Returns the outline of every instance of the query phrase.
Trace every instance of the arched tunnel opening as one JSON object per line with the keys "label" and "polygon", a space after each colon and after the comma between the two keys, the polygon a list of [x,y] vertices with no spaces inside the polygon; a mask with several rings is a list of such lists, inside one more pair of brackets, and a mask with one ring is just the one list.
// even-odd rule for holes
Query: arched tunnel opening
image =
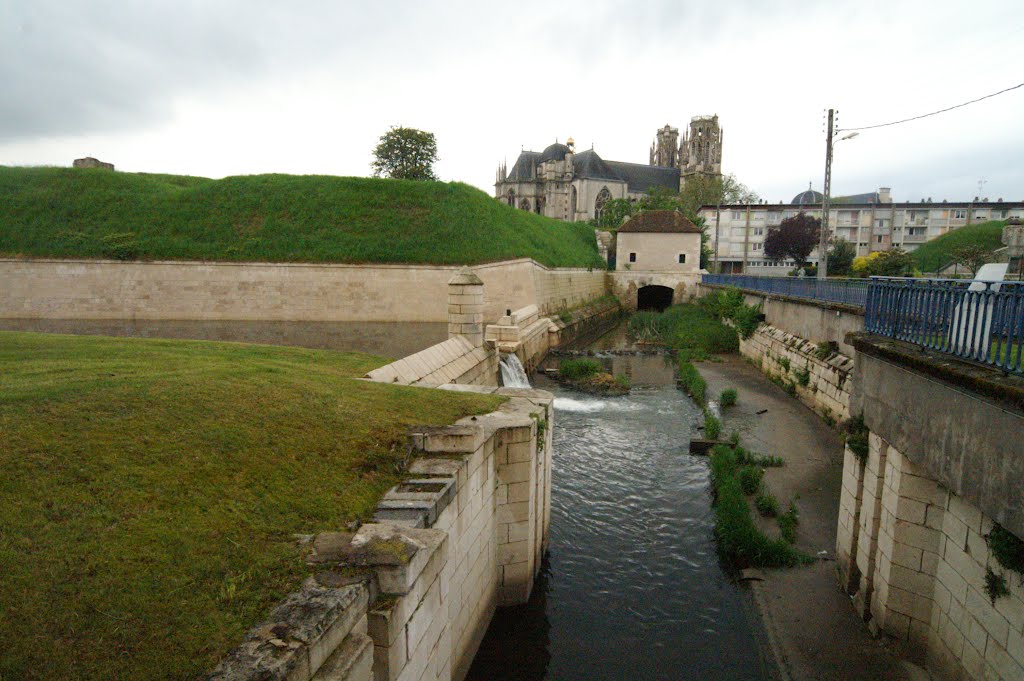
{"label": "arched tunnel opening", "polygon": [[637,294],[637,310],[647,310],[662,311],[671,306],[674,292],[672,288],[658,285],[650,285],[639,288]]}

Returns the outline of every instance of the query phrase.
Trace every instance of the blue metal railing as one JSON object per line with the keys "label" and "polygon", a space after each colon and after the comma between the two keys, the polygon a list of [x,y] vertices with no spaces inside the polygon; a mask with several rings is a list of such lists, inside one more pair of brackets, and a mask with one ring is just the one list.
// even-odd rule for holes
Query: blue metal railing
{"label": "blue metal railing", "polygon": [[961,358],[993,366],[1007,372],[1024,374],[1024,282],[981,282],[962,280],[895,278],[872,277],[865,312],[865,331],[912,343]]}
{"label": "blue metal railing", "polygon": [[822,301],[840,303],[863,308],[867,301],[869,282],[865,279],[846,279],[834,278],[822,280],[812,277],[776,277],[745,275],[705,274],[702,278],[702,283],[728,286],[768,293]]}

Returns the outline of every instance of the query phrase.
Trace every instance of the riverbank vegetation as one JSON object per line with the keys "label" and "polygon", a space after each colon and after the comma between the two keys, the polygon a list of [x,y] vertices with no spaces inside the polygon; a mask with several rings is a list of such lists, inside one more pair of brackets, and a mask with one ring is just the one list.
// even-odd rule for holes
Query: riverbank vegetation
{"label": "riverbank vegetation", "polygon": [[464,416],[492,411],[503,398],[376,384],[355,379],[387,360],[359,354],[227,343],[86,337],[0,332],[0,594],[1,678],[198,678],[307,575],[295,536],[344,529],[351,520],[368,517],[382,493],[398,480],[407,458],[405,433],[412,424],[448,424]]}
{"label": "riverbank vegetation", "polygon": [[527,257],[549,266],[603,268],[591,226],[550,219],[506,205],[475,188],[460,183],[324,176],[264,175],[230,177],[218,180],[197,177],[115,172],[99,169],[0,167],[0,257],[110,258],[124,260],[171,260],[354,263],[472,264]]}
{"label": "riverbank vegetation", "polygon": [[[783,538],[770,538],[755,523],[747,497],[760,491],[762,471],[753,464],[743,462],[747,456],[741,447],[719,444],[712,449],[711,456],[712,481],[715,493],[714,508],[716,519],[715,534],[720,554],[725,561],[735,568],[758,567],[789,567],[812,561],[809,556],[794,548],[786,538],[787,532],[780,527]],[[795,533],[795,522],[791,527]]]}
{"label": "riverbank vegetation", "polygon": [[564,359],[559,365],[557,377],[559,381],[581,392],[606,396],[627,394],[630,390],[630,380],[625,374],[613,375],[606,371],[603,363],[594,359]]}

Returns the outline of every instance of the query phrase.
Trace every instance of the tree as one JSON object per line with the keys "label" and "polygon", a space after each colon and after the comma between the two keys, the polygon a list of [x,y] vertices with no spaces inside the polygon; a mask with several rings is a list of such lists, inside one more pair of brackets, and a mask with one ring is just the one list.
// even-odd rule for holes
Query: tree
{"label": "tree", "polygon": [[752,203],[759,201],[759,196],[737,180],[736,176],[731,175],[714,177],[699,175],[691,177],[686,180],[679,195],[680,210],[689,217],[696,215],[702,205],[710,205]]}
{"label": "tree", "polygon": [[880,251],[874,252],[867,256],[859,256],[855,258],[852,266],[853,272],[860,276],[888,276],[892,277],[911,276],[914,271],[914,259],[910,253],[897,247],[887,251]]}
{"label": "tree", "polygon": [[613,199],[604,204],[599,218],[595,222],[595,226],[601,229],[609,229],[614,230],[621,226],[625,218],[631,216],[634,212],[634,205],[627,199]]}
{"label": "tree", "polygon": [[976,275],[981,266],[989,262],[993,255],[992,251],[978,244],[968,244],[953,250],[952,254],[955,263],[965,266],[971,271],[972,275]]}
{"label": "tree", "polygon": [[372,166],[375,177],[387,177],[397,179],[426,180],[437,180],[432,166],[438,159],[436,138],[433,133],[410,128],[392,126],[390,130],[379,138],[379,142],[374,151],[374,160]]}
{"label": "tree", "polygon": [[821,227],[821,221],[801,211],[798,215],[783,219],[778,227],[770,230],[764,241],[764,252],[770,258],[783,260],[788,258],[793,260],[799,269],[804,266],[811,251],[817,246]]}
{"label": "tree", "polygon": [[836,238],[829,252],[828,259],[828,271],[829,275],[842,276],[847,276],[851,274],[852,270],[852,264],[856,254],[854,245],[845,239]]}

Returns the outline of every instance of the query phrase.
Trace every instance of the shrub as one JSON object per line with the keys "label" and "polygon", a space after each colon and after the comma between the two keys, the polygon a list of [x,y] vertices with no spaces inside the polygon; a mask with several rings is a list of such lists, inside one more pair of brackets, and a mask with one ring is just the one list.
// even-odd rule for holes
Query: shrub
{"label": "shrub", "polygon": [[779,510],[779,504],[776,498],[770,492],[762,491],[755,499],[755,506],[759,514],[763,517],[774,517],[778,516]]}
{"label": "shrub", "polygon": [[627,326],[630,335],[640,341],[660,343],[677,350],[679,354],[692,359],[702,359],[713,353],[730,353],[738,351],[738,339],[735,330],[721,323],[720,318],[710,313],[702,306],[691,304],[685,304],[671,307],[661,313],[645,311],[632,314]]}
{"label": "shrub", "polygon": [[560,378],[566,380],[575,381],[587,379],[603,371],[603,365],[599,361],[591,359],[568,359],[561,362],[558,369]]}
{"label": "shrub", "polygon": [[687,361],[681,361],[679,364],[679,384],[692,399],[698,404],[702,406],[706,403],[706,382],[693,364]]}
{"label": "shrub", "polygon": [[717,440],[721,432],[721,421],[709,412],[705,412],[704,425],[704,434],[707,439],[712,440]]}
{"label": "shrub", "polygon": [[863,414],[850,419],[846,424],[847,438],[846,442],[847,446],[859,461],[863,463],[867,459],[869,448],[869,432],[864,422]]}
{"label": "shrub", "polygon": [[720,394],[720,403],[722,407],[729,407],[733,406],[737,403],[738,395],[738,391],[734,388],[726,388]]}
{"label": "shrub", "polygon": [[616,385],[628,391],[632,385],[628,376],[624,374],[619,374],[614,376],[614,381]]}
{"label": "shrub", "polygon": [[744,306],[733,313],[732,318],[737,331],[742,338],[746,339],[751,337],[761,322],[761,304],[755,306]]}
{"label": "shrub", "polygon": [[745,466],[739,469],[739,477],[742,490],[747,495],[751,495],[755,494],[759,491],[764,473],[763,469],[755,466]]}
{"label": "shrub", "polygon": [[1024,542],[999,524],[995,524],[986,539],[994,557],[1002,567],[1024,575]]}

